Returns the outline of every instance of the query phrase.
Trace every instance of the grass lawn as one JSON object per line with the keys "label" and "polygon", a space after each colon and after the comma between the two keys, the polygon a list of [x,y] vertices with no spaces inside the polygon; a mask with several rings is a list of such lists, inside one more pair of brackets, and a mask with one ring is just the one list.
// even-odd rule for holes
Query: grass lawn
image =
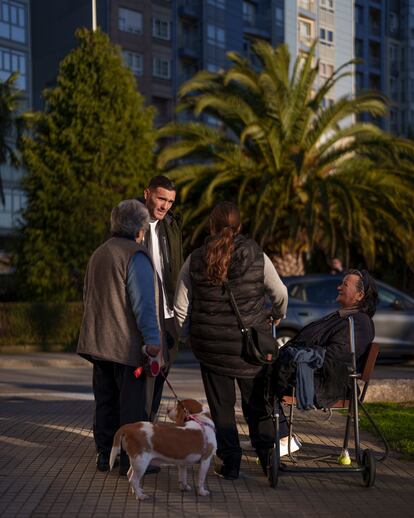
{"label": "grass lawn", "polygon": [[[364,405],[381,430],[388,441],[391,449],[399,452],[407,459],[414,460],[414,402],[406,403],[367,403]],[[368,420],[364,415],[362,409],[360,413],[361,419],[361,427],[367,430],[374,431]]]}

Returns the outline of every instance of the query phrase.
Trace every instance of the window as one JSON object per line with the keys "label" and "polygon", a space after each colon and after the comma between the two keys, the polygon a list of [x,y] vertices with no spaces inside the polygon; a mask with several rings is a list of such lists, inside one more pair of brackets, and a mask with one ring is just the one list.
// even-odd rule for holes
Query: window
{"label": "window", "polygon": [[153,18],[153,36],[162,39],[166,40],[170,40],[171,38],[171,25],[169,21],[156,18]]}
{"label": "window", "polygon": [[26,197],[23,191],[16,189],[4,188],[4,199],[5,203],[0,205],[0,227],[10,229],[17,225],[21,210],[25,207],[26,203]]}
{"label": "window", "polygon": [[334,104],[334,100],[331,98],[324,97],[322,100],[322,107],[325,109],[332,106]]}
{"label": "window", "polygon": [[298,6],[306,10],[310,11],[314,11],[315,4],[315,0],[299,0],[299,2]]}
{"label": "window", "polygon": [[225,33],[224,29],[211,24],[208,24],[207,29],[208,43],[212,45],[216,46],[220,48],[225,48]]}
{"label": "window", "polygon": [[127,32],[137,34],[142,34],[143,28],[143,23],[142,14],[136,11],[124,8],[119,8],[118,13],[118,27],[120,31]]}
{"label": "window", "polygon": [[390,77],[390,91],[391,99],[394,101],[398,101],[398,82],[396,78],[392,77]]}
{"label": "window", "polygon": [[207,63],[207,70],[210,72],[217,72],[221,69],[220,68],[217,64],[211,63]]}
{"label": "window", "polygon": [[388,289],[382,286],[378,288],[379,301],[378,299],[378,306],[387,308],[391,307],[396,306],[396,301],[398,301],[401,309],[413,309],[414,305],[412,301],[409,297],[405,297],[401,292],[395,292]]}
{"label": "window", "polygon": [[364,88],[364,76],[362,72],[356,72],[355,78],[356,90],[360,91],[361,90]]}
{"label": "window", "polygon": [[320,0],[320,6],[323,10],[324,9],[331,11],[334,11],[334,0]]}
{"label": "window", "polygon": [[320,28],[320,40],[321,44],[326,46],[333,47],[333,40],[334,36],[333,35],[333,31],[325,28]]}
{"label": "window", "polygon": [[369,13],[369,20],[371,32],[376,35],[379,35],[381,31],[381,11],[377,9],[370,8]]}
{"label": "window", "polygon": [[26,43],[26,28],[27,24],[26,19],[26,6],[20,2],[8,1],[0,1],[0,37],[21,43]]}
{"label": "window", "polygon": [[16,72],[20,72],[15,84],[18,88],[23,90],[27,90],[27,79],[26,62],[27,58],[25,53],[24,53],[6,48],[0,47],[0,80],[4,81],[7,80],[11,73]]}
{"label": "window", "polygon": [[363,40],[356,38],[355,41],[355,56],[359,58],[362,58],[364,54],[364,50]]}
{"label": "window", "polygon": [[369,41],[369,62],[371,66],[378,67],[378,69],[381,65],[380,58],[381,60],[381,47],[379,43],[373,41]]}
{"label": "window", "polygon": [[288,289],[289,297],[301,300],[305,302],[317,304],[325,304],[334,305],[336,302],[336,298],[338,294],[337,288],[340,282],[340,280],[333,278],[334,279],[322,282],[313,282],[294,284],[288,285]]}
{"label": "window", "polygon": [[225,0],[207,0],[207,3],[213,6],[218,7],[222,9],[225,9]]}
{"label": "window", "polygon": [[390,43],[389,50],[390,63],[393,64],[397,63],[398,57],[398,49],[396,45]]}
{"label": "window", "polygon": [[159,56],[153,57],[153,76],[164,79],[171,79],[171,60],[167,58]]}
{"label": "window", "polygon": [[244,1],[243,4],[243,20],[248,23],[252,25],[256,24],[255,23],[256,15],[256,6],[253,4],[249,2]]}
{"label": "window", "polygon": [[364,20],[364,10],[362,6],[357,6],[359,5],[355,6],[355,23],[360,24],[362,24]]}
{"label": "window", "polygon": [[122,53],[126,64],[132,71],[135,75],[139,76],[143,74],[143,56],[140,54],[134,52],[128,51],[123,51]]}
{"label": "window", "polygon": [[275,20],[277,25],[283,25],[284,23],[284,13],[282,8],[276,7],[275,10]]}
{"label": "window", "polygon": [[320,76],[324,78],[328,78],[332,76],[334,72],[334,65],[322,62],[320,64]]}
{"label": "window", "polygon": [[308,45],[311,43],[313,36],[313,25],[311,21],[304,20],[299,18],[298,23],[299,41],[304,44]]}
{"label": "window", "polygon": [[391,12],[389,18],[389,28],[391,33],[397,33],[399,29],[399,21],[398,14],[394,12]]}
{"label": "window", "polygon": [[381,83],[380,76],[376,74],[370,74],[369,77],[369,88],[373,90],[381,90]]}

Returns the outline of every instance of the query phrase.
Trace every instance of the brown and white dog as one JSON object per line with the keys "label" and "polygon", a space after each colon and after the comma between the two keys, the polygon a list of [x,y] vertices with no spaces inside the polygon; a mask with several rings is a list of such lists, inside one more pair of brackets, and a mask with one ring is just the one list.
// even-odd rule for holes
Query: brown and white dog
{"label": "brown and white dog", "polygon": [[121,426],[115,435],[110,457],[110,469],[112,470],[116,457],[120,453],[121,445],[129,456],[130,466],[128,473],[128,479],[137,499],[142,500],[149,497],[142,492],[141,480],[148,466],[152,460],[157,460],[178,465],[179,486],[182,491],[190,491],[191,487],[187,482],[187,466],[200,462],[198,477],[198,494],[202,496],[210,495],[204,485],[209,466],[217,446],[214,425],[208,412],[199,401],[187,399],[177,402],[176,406],[167,413],[169,418],[175,423],[161,423],[139,422]]}

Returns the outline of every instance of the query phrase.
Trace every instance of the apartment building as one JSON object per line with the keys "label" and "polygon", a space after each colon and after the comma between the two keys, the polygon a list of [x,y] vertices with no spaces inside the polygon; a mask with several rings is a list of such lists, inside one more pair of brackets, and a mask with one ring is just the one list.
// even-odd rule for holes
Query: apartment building
{"label": "apartment building", "polygon": [[[300,52],[306,52],[314,38],[319,38],[317,54],[321,61],[320,80],[324,80],[336,68],[353,57],[354,33],[353,0],[107,0],[96,0],[98,26],[109,35],[111,41],[121,46],[124,59],[137,78],[137,86],[148,102],[156,107],[158,113],[156,123],[161,125],[173,119],[180,85],[202,69],[214,71],[228,67],[227,50],[235,50],[254,60],[252,45],[258,38],[274,45],[284,42],[288,44],[293,58]],[[54,87],[60,61],[76,44],[74,33],[78,27],[92,27],[92,0],[0,0],[0,47],[6,51],[5,66],[9,68],[7,54],[21,73],[20,80],[26,95],[27,104],[38,110],[43,108],[42,90],[46,87]],[[5,165],[2,175],[5,182],[6,206],[0,209],[0,232],[8,233],[16,223],[16,217],[25,199],[19,187],[20,173]],[[335,97],[353,93],[354,81],[348,77],[338,84],[327,104]],[[213,125],[215,120],[206,118]]]}
{"label": "apartment building", "polygon": [[[162,124],[171,118],[173,97],[172,84],[173,57],[172,48],[172,3],[167,0],[96,0],[97,12],[97,25],[108,34],[112,42],[121,46],[126,64],[131,68],[137,79],[138,88],[150,104],[157,108],[157,123]],[[45,86],[52,86],[55,82],[60,60],[76,45],[74,34],[78,27],[92,27],[92,0],[37,0],[33,2],[32,13],[34,83],[33,88],[34,109],[41,109],[43,105],[42,92]]]}
{"label": "apartment building", "polygon": [[[16,82],[17,87],[21,90],[23,99],[21,105],[22,111],[26,110],[31,104],[31,66],[30,9],[29,0],[0,0],[0,79],[4,81],[14,72],[18,72],[19,76]],[[22,171],[13,167],[9,164],[3,164],[1,168],[1,177],[3,182],[4,204],[0,203],[0,249],[2,249],[4,238],[10,235],[11,229],[16,226],[20,211],[25,201],[24,194],[20,186]]]}
{"label": "apartment building", "polygon": [[357,65],[355,79],[356,90],[377,90],[383,92],[389,100],[389,116],[385,117],[380,123],[383,128],[397,135],[414,137],[414,0],[355,0],[355,55],[362,60],[362,64]]}

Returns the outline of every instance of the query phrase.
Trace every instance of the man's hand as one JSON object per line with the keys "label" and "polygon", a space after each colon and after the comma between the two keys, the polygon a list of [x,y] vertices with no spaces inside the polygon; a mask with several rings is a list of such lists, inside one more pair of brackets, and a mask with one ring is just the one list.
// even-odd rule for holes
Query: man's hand
{"label": "man's hand", "polygon": [[160,352],[160,346],[158,345],[146,345],[145,348],[146,353],[150,356],[152,357],[156,357]]}
{"label": "man's hand", "polygon": [[273,322],[275,326],[278,326],[280,324],[281,320],[280,317],[279,319],[275,319]]}

